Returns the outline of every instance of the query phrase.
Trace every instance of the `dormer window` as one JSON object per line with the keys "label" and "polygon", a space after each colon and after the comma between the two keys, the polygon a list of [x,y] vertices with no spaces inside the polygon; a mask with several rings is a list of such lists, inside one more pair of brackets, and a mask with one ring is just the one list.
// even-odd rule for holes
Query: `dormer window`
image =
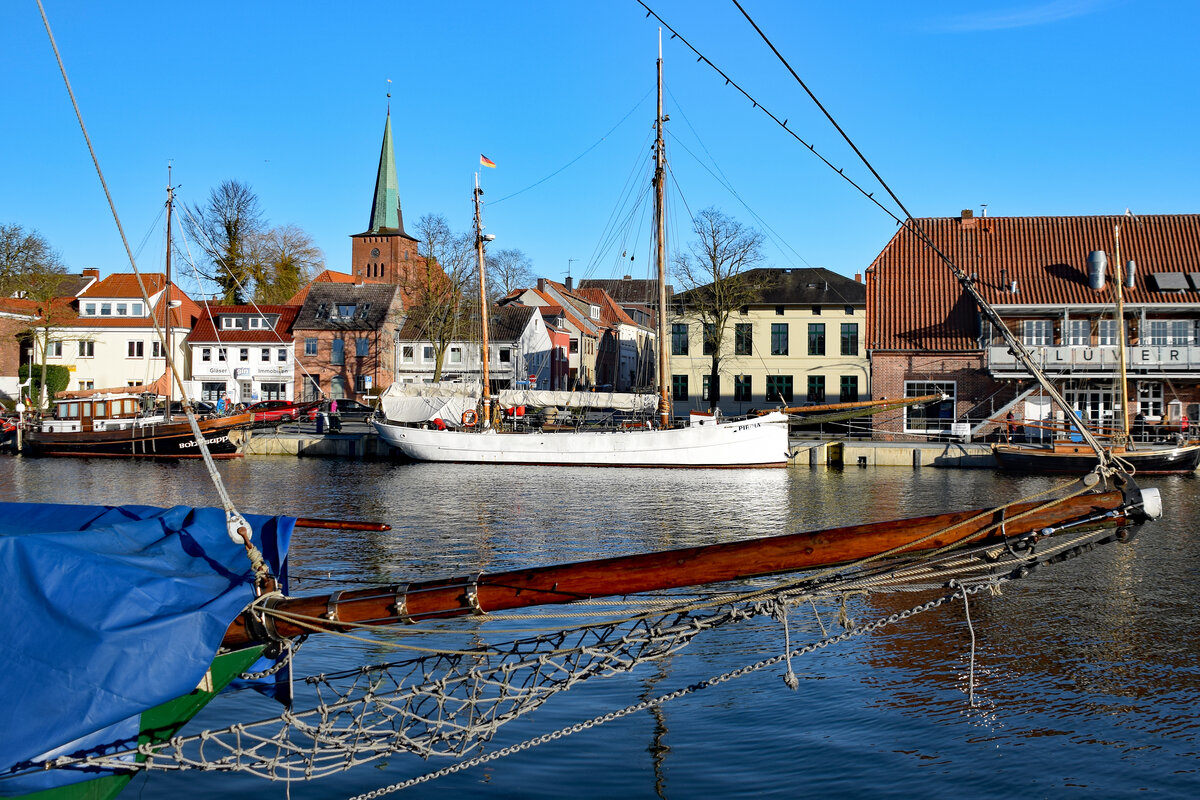
{"label": "dormer window", "polygon": [[354,316],[357,307],[356,304],[336,304],[336,316],[342,318],[350,318]]}
{"label": "dormer window", "polygon": [[84,308],[83,315],[88,316],[96,316],[96,303],[92,302],[84,303]]}
{"label": "dormer window", "polygon": [[100,316],[111,316],[112,312],[112,304],[108,302],[102,302],[100,305]]}
{"label": "dormer window", "polygon": [[233,329],[245,329],[245,318],[232,316],[223,316],[221,319],[221,328],[226,330]]}
{"label": "dormer window", "polygon": [[589,309],[590,317],[593,319],[600,319],[600,310],[599,306],[595,305],[591,305]]}
{"label": "dormer window", "polygon": [[139,302],[135,302],[131,304],[131,315],[139,317],[143,316],[142,304]]}
{"label": "dormer window", "polygon": [[128,316],[128,307],[126,303],[116,303],[116,314],[119,316]]}

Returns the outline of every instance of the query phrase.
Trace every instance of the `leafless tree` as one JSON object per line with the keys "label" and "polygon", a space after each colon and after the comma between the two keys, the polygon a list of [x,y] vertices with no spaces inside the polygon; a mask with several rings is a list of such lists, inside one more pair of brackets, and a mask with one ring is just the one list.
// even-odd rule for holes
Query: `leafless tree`
{"label": "leafless tree", "polygon": [[733,313],[758,298],[764,287],[744,274],[763,260],[761,233],[711,207],[701,211],[693,220],[693,229],[696,239],[675,261],[675,273],[684,292],[675,299],[680,303],[677,311],[683,318],[691,318],[701,323],[704,352],[710,355],[709,394],[709,408],[715,408],[720,398],[719,378],[729,320]]}
{"label": "leafless tree", "polygon": [[257,268],[254,261],[259,241],[265,230],[265,224],[257,197],[248,185],[235,180],[228,180],[211,190],[207,204],[203,206],[188,206],[183,218],[185,229],[209,259],[210,270],[203,275],[220,287],[223,302],[229,304],[245,303]]}
{"label": "leafless tree", "polygon": [[529,287],[534,281],[535,277],[531,261],[521,250],[509,248],[487,253],[486,259],[489,301],[494,302],[515,290]]}
{"label": "leafless tree", "polygon": [[307,232],[297,226],[291,224],[273,228],[257,237],[253,245],[253,265],[254,299],[257,304],[276,305],[285,303],[324,268],[324,256]]}
{"label": "leafless tree", "polygon": [[65,269],[58,254],[38,232],[25,230],[18,224],[0,224],[0,296],[24,295],[31,287],[32,282],[42,283],[52,276],[65,276]]}
{"label": "leafless tree", "polygon": [[422,259],[400,286],[407,300],[406,311],[435,349],[434,381],[441,379],[446,352],[453,341],[462,339],[469,334],[465,311],[473,307],[469,290],[476,270],[474,240],[470,233],[454,233],[443,216],[428,214],[418,220],[416,230],[419,242],[418,252]]}

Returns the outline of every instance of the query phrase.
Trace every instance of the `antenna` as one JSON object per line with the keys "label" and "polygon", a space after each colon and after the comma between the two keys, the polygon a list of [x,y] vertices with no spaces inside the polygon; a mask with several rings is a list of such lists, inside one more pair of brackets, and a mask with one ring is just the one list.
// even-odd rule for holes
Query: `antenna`
{"label": "antenna", "polygon": [[392,80],[387,78],[387,91],[386,95],[387,99],[387,112],[390,116],[390,108],[391,86]]}
{"label": "antenna", "polygon": [[571,264],[575,261],[581,259],[568,259],[568,265],[567,278],[571,277]]}

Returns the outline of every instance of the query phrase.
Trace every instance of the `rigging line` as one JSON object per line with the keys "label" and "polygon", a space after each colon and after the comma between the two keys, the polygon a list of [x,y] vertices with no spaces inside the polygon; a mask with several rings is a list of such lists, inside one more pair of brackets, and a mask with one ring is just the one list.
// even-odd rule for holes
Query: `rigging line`
{"label": "rigging line", "polygon": [[603,142],[619,127],[641,106],[654,90],[651,89],[603,136],[569,162],[540,180],[524,188],[490,203],[490,205],[495,205],[532,189],[556,176],[580,160]]}
{"label": "rigging line", "polygon": [[[41,0],[37,0],[40,14],[84,138],[143,298],[149,310],[151,304],[143,279],[137,265],[86,127]],[[169,359],[172,376],[181,393],[188,422],[209,475],[225,510],[231,539],[237,535],[235,531],[250,530],[249,524],[237,510],[225,487],[194,415],[190,410],[191,403],[190,398],[173,360]],[[262,562],[261,556],[247,534],[244,539],[248,555],[257,573]],[[171,286],[164,288],[165,299],[164,323],[169,325],[171,318]],[[155,315],[151,313],[150,318],[156,334],[165,347],[166,339]]]}
{"label": "rigging line", "polygon": [[672,37],[677,39],[697,56],[699,60],[706,64],[725,80],[726,84],[734,88],[798,142],[806,148],[817,158],[862,195],[899,224],[903,224],[904,220],[894,212],[886,207],[860,184],[836,166],[793,130],[787,126],[787,119],[782,120],[761,104],[740,85],[719,68],[698,50],[655,12],[642,0],[634,0],[648,11],[647,16],[652,16],[672,33]]}
{"label": "rigging line", "polygon": [[[790,251],[808,268],[813,268],[810,262],[796,250],[762,217],[758,214],[734,188],[714,161],[715,172],[678,138],[668,133],[673,142],[694,158],[698,164],[717,180],[720,185],[724,188],[746,209],[757,222],[769,231],[777,245]],[[711,159],[711,154],[704,148],[706,153]],[[705,147],[701,141],[701,148]]]}
{"label": "rigging line", "polygon": [[[1035,363],[1028,350],[1011,332],[991,305],[984,300],[969,276],[934,243],[932,239],[916,222],[909,211],[819,100],[803,81],[762,30],[736,0],[731,0],[734,4],[826,118],[833,126],[903,213],[905,218],[901,220],[875,200],[872,194],[866,195],[877,205],[920,239],[947,267],[965,292],[971,296],[988,320],[999,327],[1006,342],[1015,355],[1067,415],[1072,415],[1071,407]],[[1081,435],[1096,454],[1102,466],[1111,466],[1112,459],[1092,432],[1081,422],[1077,427]],[[642,0],[636,0],[644,6]]]}
{"label": "rigging line", "polygon": [[[630,195],[638,177],[641,173],[641,159],[652,134],[648,132],[637,149],[637,155],[618,196],[618,200],[610,214],[587,266],[586,271],[590,272],[599,262],[600,254],[603,250],[605,237],[610,236],[609,231],[614,227],[623,207],[628,207]],[[635,211],[643,201],[644,194],[649,190],[643,186],[634,203]]]}

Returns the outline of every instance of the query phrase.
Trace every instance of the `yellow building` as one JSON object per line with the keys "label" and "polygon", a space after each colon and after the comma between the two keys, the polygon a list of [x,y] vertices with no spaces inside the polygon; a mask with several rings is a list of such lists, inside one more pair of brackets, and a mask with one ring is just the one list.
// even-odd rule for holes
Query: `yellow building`
{"label": "yellow building", "polygon": [[871,398],[870,369],[865,347],[865,287],[858,278],[852,280],[823,268],[755,269],[742,274],[755,288],[752,301],[733,311],[721,338],[716,386],[712,382],[713,337],[706,336],[697,296],[709,287],[701,287],[675,296],[669,326],[670,384],[674,415],[681,416],[695,410],[706,411],[714,405],[724,414],[733,416],[758,408],[858,401]]}

